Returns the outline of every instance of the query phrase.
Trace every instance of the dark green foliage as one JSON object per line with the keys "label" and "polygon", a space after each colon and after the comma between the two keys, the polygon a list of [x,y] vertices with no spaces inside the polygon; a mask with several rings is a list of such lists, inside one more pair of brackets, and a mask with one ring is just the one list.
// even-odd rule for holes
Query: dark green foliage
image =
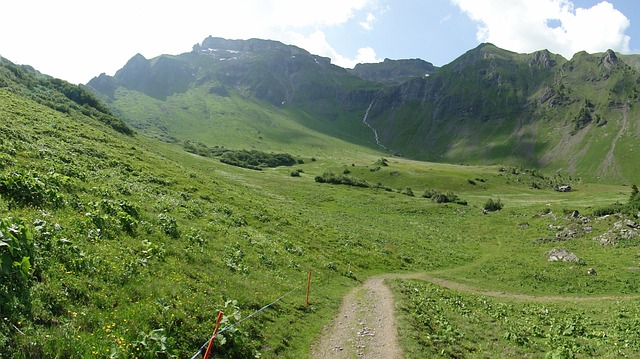
{"label": "dark green foliage", "polygon": [[108,216],[101,218],[105,218],[110,221],[114,221],[123,231],[132,236],[136,234],[139,218],[140,220],[139,210],[137,206],[131,204],[124,200],[117,201],[104,199],[100,203],[95,203],[94,207],[99,210],[102,214],[106,214]]}
{"label": "dark green foliage", "polygon": [[627,203],[624,204],[617,202],[613,204],[595,209],[593,212],[594,216],[602,216],[616,214],[620,213],[621,214],[636,215],[640,209],[640,192],[638,189],[637,185],[633,184],[631,187],[632,190]]}
{"label": "dark green foliage", "polygon": [[620,213],[624,210],[624,206],[620,203],[615,203],[608,206],[598,208],[593,211],[593,215],[597,217],[598,217]]}
{"label": "dark green foliage", "polygon": [[374,161],[374,165],[379,166],[388,166],[388,160],[385,158],[381,158],[375,162]]}
{"label": "dark green foliage", "polygon": [[14,320],[27,313],[29,309],[29,277],[32,271],[31,261],[33,260],[34,250],[33,235],[31,230],[19,219],[8,218],[0,219],[0,311],[3,317]]}
{"label": "dark green foliage", "polygon": [[210,148],[200,142],[195,142],[187,140],[183,142],[183,147],[187,152],[195,154],[206,157],[212,157],[216,152],[217,148]]}
{"label": "dark green foliage", "polygon": [[179,233],[177,222],[175,218],[166,214],[162,213],[158,215],[158,221],[160,226],[165,234],[177,240],[180,236],[180,231]]}
{"label": "dark green foliage", "polygon": [[584,107],[582,107],[576,117],[573,121],[574,127],[573,134],[580,130],[584,128],[596,118],[596,122],[599,122],[601,116],[594,114],[595,108],[594,104],[590,100],[586,99],[584,101]]}
{"label": "dark green foliage", "polygon": [[346,175],[337,175],[331,172],[326,172],[321,176],[316,176],[315,179],[316,182],[321,183],[340,184],[353,186],[360,187],[371,187],[366,181],[362,180],[355,179],[354,177]]}
{"label": "dark green foliage", "polygon": [[273,153],[268,153],[255,150],[248,151],[246,150],[241,150],[237,151],[228,151],[223,153],[220,157],[220,161],[224,163],[240,167],[258,170],[267,167],[291,166],[297,163],[295,159],[291,155],[284,153],[275,154]]}
{"label": "dark green foliage", "polygon": [[451,192],[444,193],[431,189],[427,189],[422,195],[423,198],[430,198],[433,202],[438,203],[454,203],[462,205],[467,205],[467,201],[460,199],[458,196]]}
{"label": "dark green foliage", "polygon": [[632,187],[632,191],[629,200],[629,205],[632,210],[640,210],[640,192],[637,186],[638,185],[633,184]]}
{"label": "dark green foliage", "polygon": [[501,210],[503,207],[503,205],[500,199],[496,200],[494,200],[491,198],[487,200],[483,206],[483,210],[487,211],[488,212],[493,212]]}
{"label": "dark green foliage", "polygon": [[0,195],[9,200],[12,205],[17,206],[50,207],[61,207],[64,203],[64,199],[60,192],[63,182],[67,179],[63,176],[55,174],[51,175],[42,175],[28,171],[24,171],[19,173],[15,172],[0,174]]}

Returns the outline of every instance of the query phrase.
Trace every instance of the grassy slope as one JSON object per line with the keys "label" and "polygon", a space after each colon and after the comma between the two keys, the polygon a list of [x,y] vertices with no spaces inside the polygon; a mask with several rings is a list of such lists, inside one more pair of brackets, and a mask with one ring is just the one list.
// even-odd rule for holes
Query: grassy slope
{"label": "grassy slope", "polygon": [[[74,119],[0,89],[0,109],[2,116],[3,179],[13,172],[30,171],[66,201],[61,207],[15,205],[4,192],[0,201],[0,217],[21,218],[36,237],[26,309],[10,313],[1,325],[0,343],[10,357],[62,357],[153,356],[164,345],[180,358],[192,355],[211,332],[218,309],[244,316],[295,288],[293,294],[240,326],[240,331],[226,335],[226,344],[216,350],[229,356],[246,356],[255,347],[267,357],[303,357],[336,311],[342,295],[360,280],[375,273],[403,271],[432,271],[444,277],[487,288],[525,293],[590,295],[635,292],[633,272],[626,269],[637,261],[635,246],[601,247],[587,237],[564,244],[602,273],[597,278],[582,276],[583,270],[546,262],[544,253],[556,244],[538,244],[535,238],[552,236],[547,217],[538,217],[547,207],[557,214],[569,208],[587,212],[595,206],[626,198],[628,187],[576,183],[574,193],[560,194],[549,189],[535,190],[529,186],[537,177],[500,171],[494,167],[455,166],[389,159],[389,165],[373,172],[380,154],[331,140],[314,147],[292,141],[282,148],[302,157],[306,163],[293,167],[304,170],[300,178],[290,177],[291,167],[252,172],[186,153],[178,146],[148,139],[121,136],[90,118]],[[394,189],[412,188],[418,198],[391,191],[319,184],[312,179],[326,171],[341,172],[347,167],[353,176]],[[436,204],[419,196],[425,188],[453,192],[469,202],[468,206]],[[482,216],[480,208],[489,197],[502,199],[505,210]],[[310,310],[303,307],[306,272],[314,271]],[[593,221],[594,235],[605,230],[610,223]],[[138,208],[132,221],[122,213],[128,207]],[[65,186],[56,185],[54,173],[64,177]],[[47,221],[41,229],[35,229],[36,220]],[[518,226],[525,220],[531,225],[525,230]],[[234,138],[227,132],[221,139]]]}
{"label": "grassy slope", "polygon": [[[349,146],[339,138],[362,144],[373,141],[373,136],[370,130],[362,123],[361,118],[350,118],[354,115],[344,114],[337,121],[348,128],[342,129],[336,128],[319,119],[293,107],[275,107],[260,101],[247,99],[229,90],[229,96],[215,96],[207,93],[205,86],[180,94],[174,94],[164,102],[147,96],[139,92],[119,88],[113,105],[132,126],[147,135],[167,140],[189,140],[203,143],[208,146],[222,146],[235,149],[254,148],[269,151],[284,151],[311,156],[322,154],[343,152],[345,145],[349,151],[371,153],[375,152],[356,145]],[[353,133],[358,133],[361,137],[355,137]]]}

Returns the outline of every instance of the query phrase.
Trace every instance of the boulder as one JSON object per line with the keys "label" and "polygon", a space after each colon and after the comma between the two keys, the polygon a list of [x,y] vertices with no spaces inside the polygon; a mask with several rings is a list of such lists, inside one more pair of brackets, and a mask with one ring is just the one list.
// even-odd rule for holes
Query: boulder
{"label": "boulder", "polygon": [[563,248],[554,248],[547,252],[548,260],[550,262],[562,261],[563,262],[578,262],[579,258],[574,254],[570,252]]}

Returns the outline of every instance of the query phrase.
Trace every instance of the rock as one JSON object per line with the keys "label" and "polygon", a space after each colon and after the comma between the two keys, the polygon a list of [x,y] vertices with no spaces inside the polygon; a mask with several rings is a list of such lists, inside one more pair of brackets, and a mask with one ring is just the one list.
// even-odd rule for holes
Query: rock
{"label": "rock", "polygon": [[587,274],[590,275],[597,275],[597,272],[594,270],[596,269],[590,268],[587,270]]}
{"label": "rock", "polygon": [[551,262],[559,261],[566,262],[578,262],[579,258],[574,254],[570,252],[563,248],[553,248],[553,249],[546,253],[548,257],[548,261]]}
{"label": "rock", "polygon": [[599,241],[603,245],[616,245],[619,241],[633,239],[640,236],[640,226],[635,222],[631,220],[624,220],[622,221],[615,222],[612,229],[594,238],[594,239]]}
{"label": "rock", "polygon": [[624,224],[628,227],[635,229],[640,229],[640,225],[637,223],[631,220],[628,219],[624,221]]}

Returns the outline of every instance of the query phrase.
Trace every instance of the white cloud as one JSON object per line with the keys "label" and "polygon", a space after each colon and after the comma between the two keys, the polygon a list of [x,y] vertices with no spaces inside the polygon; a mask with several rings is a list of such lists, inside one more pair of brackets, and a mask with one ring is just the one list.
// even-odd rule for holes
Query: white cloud
{"label": "white cloud", "polygon": [[370,47],[366,47],[358,49],[356,59],[356,63],[364,63],[381,62],[382,60],[377,58],[377,57],[376,53],[374,49]]}
{"label": "white cloud", "polygon": [[471,18],[479,23],[477,35],[478,41],[492,43],[500,47],[519,52],[530,52],[546,49],[570,58],[578,51],[598,52],[610,49],[621,52],[629,52],[630,37],[624,34],[630,24],[629,20],[611,4],[604,1],[588,9],[574,7],[570,0],[511,0],[506,2],[501,0],[451,0],[455,4]]}
{"label": "white cloud", "polygon": [[307,36],[293,32],[289,33],[287,37],[287,42],[303,48],[313,54],[331,58],[333,63],[344,68],[353,68],[356,64],[361,63],[381,62],[382,60],[378,59],[374,49],[370,47],[365,47],[358,49],[355,58],[349,58],[339,53],[330,45],[325,36],[324,32],[318,30]]}
{"label": "white cloud", "polygon": [[[210,35],[234,39],[261,38],[286,42],[294,31],[314,42],[314,32],[355,21],[356,17],[375,5],[377,0],[245,0],[182,0],[178,3],[166,0],[62,0],[58,1],[42,0],[22,0],[3,3],[2,13],[6,15],[0,22],[0,55],[20,64],[28,64],[45,73],[77,83],[86,82],[92,77],[102,72],[112,74],[134,55],[139,52],[148,58],[164,54],[174,54],[190,51],[192,45]],[[325,51],[321,55],[333,54],[332,58],[336,64],[341,57],[324,40]],[[316,35],[315,42],[323,43]]]}
{"label": "white cloud", "polygon": [[367,15],[367,16],[366,20],[359,23],[362,28],[369,31],[373,30],[373,22],[377,19],[375,15],[373,13],[369,12]]}

